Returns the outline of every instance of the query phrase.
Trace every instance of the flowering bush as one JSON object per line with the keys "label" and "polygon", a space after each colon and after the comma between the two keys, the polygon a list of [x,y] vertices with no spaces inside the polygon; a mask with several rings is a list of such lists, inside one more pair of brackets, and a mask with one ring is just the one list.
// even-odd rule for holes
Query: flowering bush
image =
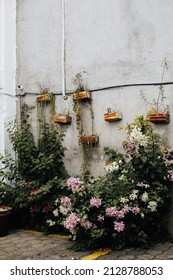
{"label": "flowering bush", "polygon": [[169,208],[169,183],[172,179],[172,172],[171,164],[168,164],[168,154],[162,144],[161,137],[154,133],[150,124],[142,117],[137,117],[133,124],[128,124],[126,128],[127,138],[123,145],[125,151],[122,155],[116,151],[105,148],[105,152],[108,158],[105,167],[107,174],[96,180],[90,180],[86,183],[80,178],[75,178],[71,177],[67,180],[66,187],[68,195],[60,197],[56,206],[54,218],[55,221],[62,224],[69,232],[73,241],[73,248],[78,249],[86,249],[110,245],[115,248],[121,248],[127,245],[143,246],[147,247],[152,241],[157,241],[161,238],[166,235],[166,215]]}

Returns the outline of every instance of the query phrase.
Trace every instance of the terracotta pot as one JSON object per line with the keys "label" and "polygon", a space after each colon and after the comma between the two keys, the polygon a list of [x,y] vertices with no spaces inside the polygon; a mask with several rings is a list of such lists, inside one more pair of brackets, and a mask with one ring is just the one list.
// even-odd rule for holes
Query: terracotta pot
{"label": "terracotta pot", "polygon": [[71,122],[71,117],[69,116],[56,115],[55,117],[54,115],[54,121],[55,123],[64,124],[70,124]]}
{"label": "terracotta pot", "polygon": [[113,122],[116,121],[122,120],[122,114],[119,112],[111,112],[113,113],[108,113],[104,114],[104,120],[107,121]]}
{"label": "terracotta pot", "polygon": [[89,92],[88,91],[84,91],[82,92],[77,92],[73,94],[73,99],[76,100],[89,100],[91,97]]}
{"label": "terracotta pot", "polygon": [[170,116],[169,114],[159,113],[155,113],[153,114],[149,114],[149,118],[150,122],[156,123],[160,124],[158,123],[169,123],[170,121]]}
{"label": "terracotta pot", "polygon": [[5,206],[0,206],[0,237],[7,235],[8,231],[9,223],[9,219],[12,209],[11,207]]}
{"label": "terracotta pot", "polygon": [[50,94],[46,93],[45,94],[41,94],[37,96],[37,101],[40,102],[49,102],[50,100]]}
{"label": "terracotta pot", "polygon": [[80,141],[83,143],[94,145],[98,144],[99,138],[98,136],[94,135],[90,135],[86,136],[82,136],[80,137]]}

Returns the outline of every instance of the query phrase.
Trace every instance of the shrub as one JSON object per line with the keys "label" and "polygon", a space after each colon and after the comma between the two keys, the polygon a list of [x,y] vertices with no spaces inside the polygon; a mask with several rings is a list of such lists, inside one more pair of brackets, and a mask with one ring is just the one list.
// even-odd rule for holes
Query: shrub
{"label": "shrub", "polygon": [[[110,245],[114,248],[120,248],[130,245],[147,247],[153,242],[159,241],[166,236],[166,219],[169,208],[170,197],[169,184],[172,179],[170,175],[171,165],[166,164],[165,155],[167,154],[163,145],[161,137],[155,134],[150,124],[142,117],[137,117],[133,124],[128,124],[126,128],[127,134],[127,138],[123,145],[125,152],[121,154],[106,147],[105,152],[108,159],[105,166],[107,174],[96,180],[91,180],[86,183],[81,179],[70,177],[67,181],[67,185],[68,195],[63,195],[59,201],[56,211],[62,218],[61,223],[70,234],[73,241],[73,248],[78,249],[91,249]],[[54,217],[54,221],[60,222],[58,218]]]}
{"label": "shrub", "polygon": [[[12,192],[11,201],[3,198],[1,203],[9,203],[13,208],[14,216],[17,216],[20,223],[19,225],[46,231],[48,227],[46,221],[50,216],[50,209],[56,193],[56,197],[60,191],[60,181],[65,179],[68,176],[64,166],[63,159],[65,149],[62,144],[64,134],[59,133],[55,126],[50,125],[43,121],[41,123],[41,132],[38,138],[38,143],[34,138],[29,121],[28,106],[24,104],[21,111],[21,121],[19,125],[15,123],[9,123],[7,127],[10,139],[12,143],[16,158],[14,159],[9,155],[1,156],[1,164],[0,173],[3,183],[5,179],[15,184],[15,188],[10,188],[6,185],[6,189],[11,194]],[[36,191],[39,192],[37,196],[35,195]]]}

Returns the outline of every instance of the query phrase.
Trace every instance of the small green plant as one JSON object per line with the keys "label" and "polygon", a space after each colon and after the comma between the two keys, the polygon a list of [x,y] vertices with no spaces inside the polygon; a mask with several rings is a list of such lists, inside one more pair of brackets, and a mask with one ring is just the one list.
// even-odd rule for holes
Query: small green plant
{"label": "small green plant", "polygon": [[83,78],[83,74],[85,74],[88,72],[84,71],[82,72],[77,73],[72,81],[75,87],[75,91],[76,93],[81,92],[87,90],[87,88],[85,84],[84,86]]}

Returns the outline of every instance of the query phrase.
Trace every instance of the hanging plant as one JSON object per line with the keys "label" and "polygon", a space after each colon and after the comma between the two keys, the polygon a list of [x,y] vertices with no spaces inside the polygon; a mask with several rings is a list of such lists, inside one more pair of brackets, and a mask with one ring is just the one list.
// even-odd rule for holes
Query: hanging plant
{"label": "hanging plant", "polygon": [[143,92],[141,92],[141,96],[145,103],[151,106],[151,110],[147,113],[148,117],[149,121],[150,121],[157,124],[168,124],[170,121],[169,106],[164,104],[164,101],[166,98],[165,94],[164,96],[163,81],[165,70],[168,70],[168,65],[166,60],[165,58],[162,66],[163,68],[160,86],[158,95],[156,99],[155,98],[151,101],[148,101]]}
{"label": "hanging plant", "polygon": [[[82,111],[81,104],[80,100],[87,100],[89,96],[87,95],[88,91],[86,91],[85,86],[83,84],[82,73],[80,72],[81,73],[77,73],[72,81],[75,87],[75,91],[73,95],[73,109],[75,113],[76,117],[76,123],[77,129],[79,133],[79,136],[81,136],[83,131]],[[81,94],[84,93],[85,91],[85,94]]]}
{"label": "hanging plant", "polygon": [[90,92],[88,91],[82,91],[80,92],[75,92],[73,95],[73,99],[76,100],[90,100],[91,98]]}
{"label": "hanging plant", "polygon": [[50,116],[52,119],[55,114],[55,96],[54,94],[49,92],[49,89],[39,84],[40,92],[41,93],[37,96],[37,100],[38,114],[41,120],[44,116],[45,118],[45,108],[48,106],[46,105],[50,105]]}
{"label": "hanging plant", "polygon": [[41,94],[37,96],[37,101],[40,102],[50,102],[51,101],[51,97],[50,94]]}
{"label": "hanging plant", "polygon": [[99,141],[99,137],[96,135],[84,135],[80,137],[81,144],[82,143],[84,143],[90,145],[90,144],[93,145],[97,145]]}
{"label": "hanging plant", "polygon": [[167,113],[159,113],[155,112],[155,113],[153,112],[149,112],[148,117],[150,122],[158,124],[166,123],[165,124],[170,122],[170,117],[169,112]]}
{"label": "hanging plant", "polygon": [[120,112],[111,112],[111,108],[110,111],[108,107],[107,111],[109,111],[105,114],[104,115],[104,120],[106,121],[113,122],[117,121],[122,120],[122,113]]}
{"label": "hanging plant", "polygon": [[71,122],[71,117],[68,115],[55,115],[54,117],[54,121],[55,123],[64,124],[70,124]]}

